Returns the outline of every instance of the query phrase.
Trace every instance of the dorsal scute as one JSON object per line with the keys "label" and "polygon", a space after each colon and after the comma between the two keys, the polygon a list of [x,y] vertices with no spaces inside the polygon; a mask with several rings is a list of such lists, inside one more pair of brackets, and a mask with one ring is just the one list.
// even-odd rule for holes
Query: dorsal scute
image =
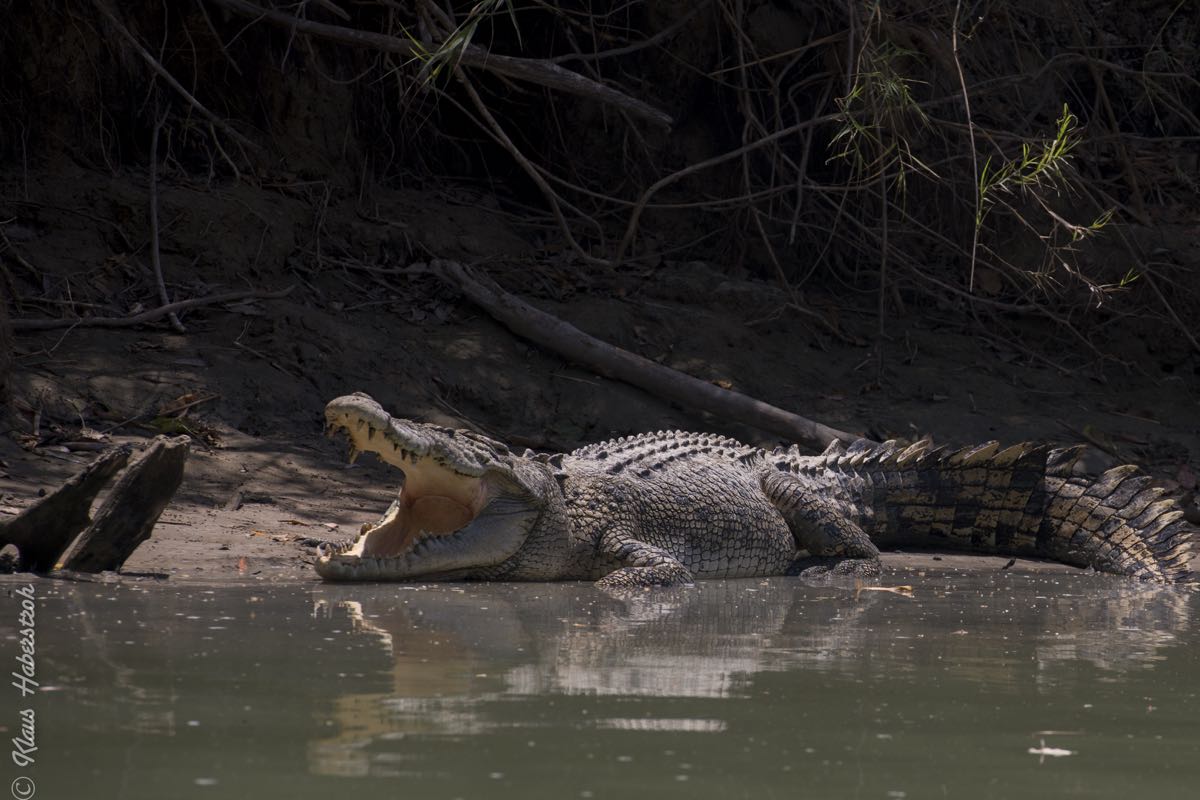
{"label": "dorsal scute", "polygon": [[835,439],[829,442],[829,443],[821,454],[824,457],[839,456],[845,452],[845,445],[841,440]]}
{"label": "dorsal scute", "polygon": [[1134,465],[1120,465],[1107,470],[1089,486],[1084,495],[1105,499],[1113,495],[1122,484],[1129,478],[1137,475],[1140,470]]}
{"label": "dorsal scute", "polygon": [[1016,463],[1021,457],[1032,445],[1026,442],[1012,445],[999,451],[993,456],[991,461],[994,466],[999,467],[1007,467]]}
{"label": "dorsal scute", "polygon": [[873,451],[878,447],[877,443],[867,439],[862,438],[855,440],[846,450],[846,454],[855,455],[862,453],[869,453]]}
{"label": "dorsal scute", "polygon": [[957,449],[947,455],[944,460],[947,466],[956,467],[962,464],[965,459],[976,449],[976,445],[969,445]]}
{"label": "dorsal scute", "polygon": [[1029,446],[1020,454],[1013,466],[1040,469],[1044,469],[1049,454],[1053,449],[1053,445],[1047,444],[1038,444]]}
{"label": "dorsal scute", "polygon": [[891,457],[895,454],[897,446],[897,441],[893,439],[889,439],[878,445],[868,457],[865,463],[871,465],[886,464]]}
{"label": "dorsal scute", "polygon": [[966,468],[979,466],[987,462],[999,449],[999,443],[996,441],[990,441],[974,447],[966,454],[960,463],[962,467]]}
{"label": "dorsal scute", "polygon": [[921,439],[911,444],[896,455],[896,463],[902,466],[907,465],[927,450],[931,442],[927,439]]}
{"label": "dorsal scute", "polygon": [[1057,448],[1050,451],[1046,458],[1045,473],[1050,476],[1066,478],[1071,476],[1075,465],[1086,448],[1085,444],[1061,448]]}
{"label": "dorsal scute", "polygon": [[662,470],[670,464],[691,459],[710,458],[725,461],[735,461],[749,465],[762,456],[763,451],[731,438],[717,434],[674,430],[663,430],[615,438],[607,441],[588,444],[570,453],[570,458],[602,462],[609,475],[633,470],[640,475],[648,469],[651,473]]}
{"label": "dorsal scute", "polygon": [[938,447],[928,450],[921,454],[916,462],[918,466],[927,468],[938,466],[947,450],[946,446],[938,446]]}

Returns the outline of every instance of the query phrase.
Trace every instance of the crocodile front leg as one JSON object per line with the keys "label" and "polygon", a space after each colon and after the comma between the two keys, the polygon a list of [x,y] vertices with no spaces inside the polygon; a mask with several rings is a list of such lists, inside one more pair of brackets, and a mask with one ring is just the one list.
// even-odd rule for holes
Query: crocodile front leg
{"label": "crocodile front leg", "polygon": [[817,578],[838,576],[877,577],[882,571],[878,550],[864,530],[854,521],[848,518],[835,502],[790,474],[771,470],[763,477],[763,491],[783,516],[796,539],[798,547],[808,551],[810,557],[797,559],[787,572],[809,578]]}
{"label": "crocodile front leg", "polygon": [[655,587],[672,587],[691,586],[694,581],[692,573],[676,558],[665,550],[645,543],[635,538],[634,534],[622,526],[608,531],[600,538],[599,549],[604,556],[622,565],[597,581],[597,587],[607,590],[622,590]]}

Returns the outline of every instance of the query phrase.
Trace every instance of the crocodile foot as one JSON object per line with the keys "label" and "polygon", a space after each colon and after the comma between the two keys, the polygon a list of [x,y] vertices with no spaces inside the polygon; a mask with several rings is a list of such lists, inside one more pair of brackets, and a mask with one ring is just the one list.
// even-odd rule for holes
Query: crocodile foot
{"label": "crocodile foot", "polygon": [[597,581],[596,586],[605,591],[639,589],[658,587],[685,587],[694,585],[694,578],[690,571],[681,564],[659,564],[652,566],[630,566],[617,569]]}
{"label": "crocodile foot", "polygon": [[882,564],[878,558],[812,557],[797,559],[788,571],[788,575],[797,575],[807,580],[832,580],[842,578],[866,579],[879,577],[882,573]]}

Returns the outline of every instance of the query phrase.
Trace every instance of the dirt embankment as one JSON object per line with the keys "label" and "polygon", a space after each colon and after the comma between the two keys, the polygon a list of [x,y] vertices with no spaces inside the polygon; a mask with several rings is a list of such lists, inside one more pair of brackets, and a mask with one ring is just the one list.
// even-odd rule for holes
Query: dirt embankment
{"label": "dirt embankment", "polygon": [[[105,441],[142,441],[158,432],[188,431],[196,438],[184,485],[148,543],[135,554],[127,569],[209,581],[260,577],[309,579],[313,540],[346,538],[388,506],[398,477],[368,457],[346,468],[342,446],[321,437],[322,404],[339,393],[369,391],[397,414],[479,430],[520,445],[551,449],[654,428],[710,429],[768,445],[776,442],[733,421],[691,413],[543,354],[430,283],[416,288],[410,300],[354,309],[370,297],[331,280],[326,302],[287,300],[185,314],[186,335],[164,331],[56,332],[20,337],[15,385],[16,412],[0,445],[0,504],[9,512],[26,505],[88,459],[86,431],[110,431]],[[1061,373],[1019,351],[913,318],[894,328],[910,355],[885,362],[882,382],[877,380],[870,346],[834,342],[787,316],[763,321],[764,307],[787,302],[767,284],[714,279],[707,301],[694,297],[693,264],[676,277],[685,295],[660,289],[672,280],[629,289],[624,297],[586,296],[544,306],[585,329],[681,369],[848,429],[881,438],[932,435],[940,442],[1041,439],[1097,442],[1093,466],[1132,460],[1146,465],[1166,481],[1187,485],[1200,449],[1195,377],[1115,375],[1102,385],[1093,375]],[[187,398],[212,398],[174,419],[157,413]],[[31,448],[32,408],[40,412],[39,445]]]}
{"label": "dirt embankment", "polygon": [[0,303],[0,403],[6,402],[7,396],[13,351],[12,335],[9,325],[6,303]]}

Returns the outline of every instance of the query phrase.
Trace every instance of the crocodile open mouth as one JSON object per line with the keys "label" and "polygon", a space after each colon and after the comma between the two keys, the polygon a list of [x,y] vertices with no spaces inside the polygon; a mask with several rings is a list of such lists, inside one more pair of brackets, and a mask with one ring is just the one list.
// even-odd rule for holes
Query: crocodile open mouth
{"label": "crocodile open mouth", "polygon": [[351,461],[361,452],[371,451],[404,474],[399,494],[377,523],[364,525],[354,541],[343,545],[323,545],[313,569],[325,580],[463,580],[485,573],[491,576],[503,573],[503,565],[517,553],[540,519],[542,510],[513,466],[506,446],[469,431],[452,429],[390,416],[377,402],[362,393],[337,398],[327,403],[325,415],[329,433],[345,432],[349,440]]}
{"label": "crocodile open mouth", "polygon": [[475,519],[487,504],[489,497],[487,477],[463,474],[437,460],[434,456],[409,449],[384,430],[356,415],[330,418],[328,431],[330,435],[344,430],[350,441],[350,461],[354,461],[361,452],[374,452],[382,460],[397,468],[403,475],[398,496],[378,522],[364,525],[354,544],[342,551],[345,555],[382,558],[398,556],[411,551],[421,540],[451,534],[462,529]]}
{"label": "crocodile open mouth", "polygon": [[475,519],[486,504],[488,483],[483,479],[457,475],[432,463],[431,459],[415,457],[402,470],[404,478],[397,498],[378,522],[364,526],[359,538],[347,554],[371,557],[387,557],[400,555],[410,550],[422,539],[447,535],[462,529]]}

